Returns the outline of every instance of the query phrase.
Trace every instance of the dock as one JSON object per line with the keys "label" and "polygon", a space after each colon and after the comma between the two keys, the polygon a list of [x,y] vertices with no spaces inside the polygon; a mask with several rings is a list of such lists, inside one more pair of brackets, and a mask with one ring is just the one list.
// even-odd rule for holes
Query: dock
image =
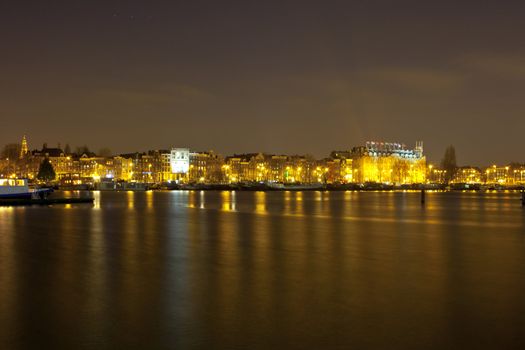
{"label": "dock", "polygon": [[90,203],[94,203],[94,198],[46,198],[44,199],[0,199],[0,206],[25,206],[38,205],[43,206],[59,204],[69,204]]}

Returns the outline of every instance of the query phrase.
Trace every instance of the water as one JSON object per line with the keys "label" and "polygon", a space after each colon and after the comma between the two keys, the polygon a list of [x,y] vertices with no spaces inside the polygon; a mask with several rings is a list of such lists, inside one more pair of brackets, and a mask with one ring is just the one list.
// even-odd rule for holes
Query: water
{"label": "water", "polygon": [[420,206],[419,193],[296,192],[118,192],[95,193],[95,205],[13,208],[0,208],[0,348],[107,349],[419,349],[496,349],[525,347],[525,215],[517,194],[428,193],[426,206]]}

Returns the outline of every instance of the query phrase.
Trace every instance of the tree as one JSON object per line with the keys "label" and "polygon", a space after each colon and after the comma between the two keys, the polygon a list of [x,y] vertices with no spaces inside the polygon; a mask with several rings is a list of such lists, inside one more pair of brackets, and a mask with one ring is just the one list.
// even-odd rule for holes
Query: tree
{"label": "tree", "polygon": [[101,157],[107,157],[105,158],[111,157],[112,153],[110,149],[108,148],[103,148],[99,150],[98,155]]}
{"label": "tree", "polygon": [[21,147],[20,144],[15,143],[12,143],[5,145],[3,149],[1,154],[1,158],[6,159],[15,160],[19,158],[20,154]]}
{"label": "tree", "polygon": [[64,151],[65,154],[67,155],[71,154],[71,148],[69,144],[67,143],[66,143]]}
{"label": "tree", "polygon": [[456,175],[457,169],[456,154],[454,146],[451,145],[446,148],[445,154],[442,160],[441,165],[442,169],[446,171],[445,176],[445,182],[448,184],[454,177]]}
{"label": "tree", "polygon": [[79,156],[85,153],[85,154],[89,154],[90,152],[90,151],[87,145],[83,145],[85,146],[77,146],[75,152]]}
{"label": "tree", "polygon": [[54,180],[56,176],[54,169],[48,158],[45,158],[40,165],[39,170],[37,176],[38,179],[46,182]]}

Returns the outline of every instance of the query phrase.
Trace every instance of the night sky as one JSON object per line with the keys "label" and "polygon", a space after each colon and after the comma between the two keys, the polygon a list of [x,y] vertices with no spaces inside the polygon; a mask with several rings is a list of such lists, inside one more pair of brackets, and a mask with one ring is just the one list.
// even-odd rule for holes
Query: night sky
{"label": "night sky", "polygon": [[416,140],[423,140],[429,160],[438,162],[448,144],[456,146],[459,164],[485,165],[525,160],[525,7],[521,1],[364,1],[75,1],[44,1],[2,0],[0,5],[0,144],[17,141],[26,133],[32,149],[46,141],[51,145],[70,143],[72,147],[86,144],[95,150],[106,146],[115,152],[129,152],[188,145],[193,150],[214,150],[220,153],[262,152],[326,156],[332,149],[343,150],[370,140],[401,141],[412,147]]}

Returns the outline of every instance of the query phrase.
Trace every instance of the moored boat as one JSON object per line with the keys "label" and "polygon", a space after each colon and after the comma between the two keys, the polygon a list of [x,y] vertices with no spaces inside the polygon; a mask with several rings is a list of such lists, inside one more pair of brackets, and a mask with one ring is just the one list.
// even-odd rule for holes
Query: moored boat
{"label": "moored boat", "polygon": [[321,183],[311,183],[307,184],[293,183],[289,184],[279,183],[268,183],[267,185],[269,189],[276,190],[300,191],[317,190],[321,190],[325,189],[325,185]]}
{"label": "moored boat", "polygon": [[49,188],[30,189],[28,183],[28,179],[0,179],[0,199],[22,199],[41,198],[45,198],[49,194],[53,192],[53,190]]}

